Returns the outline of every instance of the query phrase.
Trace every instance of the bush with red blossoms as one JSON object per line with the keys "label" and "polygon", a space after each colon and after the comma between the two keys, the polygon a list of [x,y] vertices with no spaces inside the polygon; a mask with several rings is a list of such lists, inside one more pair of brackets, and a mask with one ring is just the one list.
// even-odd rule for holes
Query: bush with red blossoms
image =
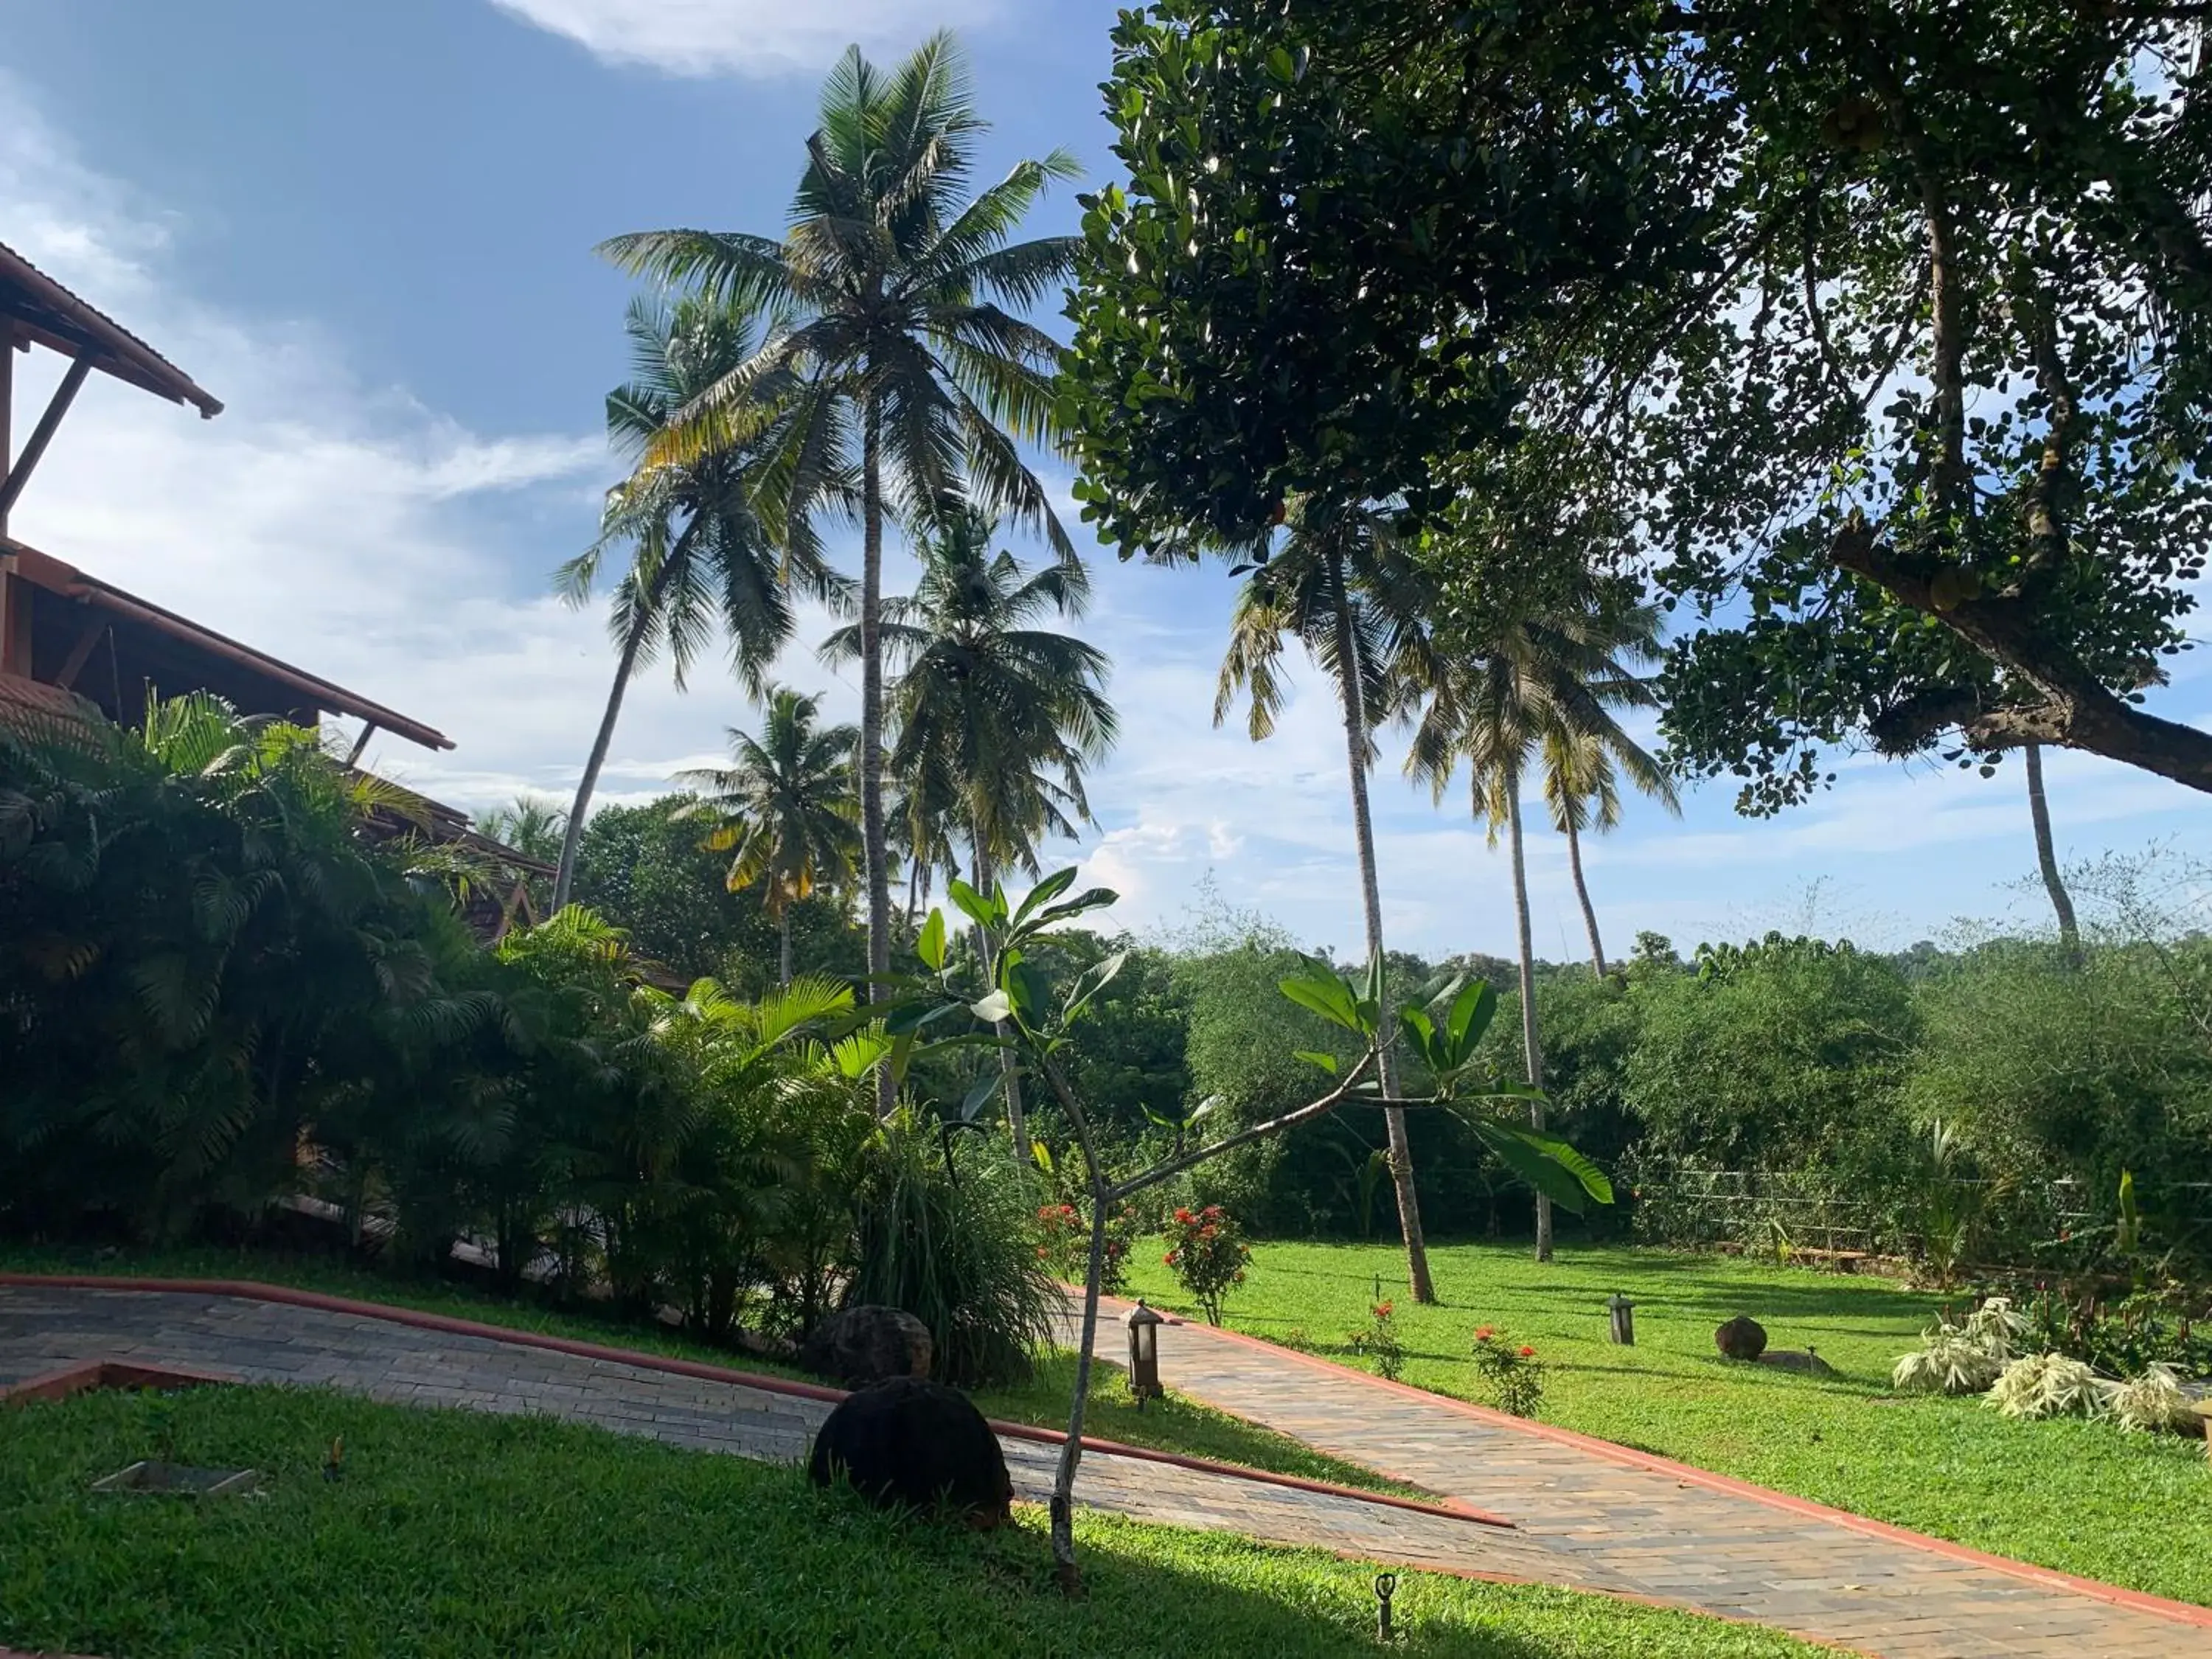
{"label": "bush with red blossoms", "polygon": [[1180,1206],[1173,1213],[1167,1234],[1171,1245],[1163,1258],[1185,1291],[1200,1305],[1210,1324],[1220,1325],[1222,1302],[1234,1285],[1243,1283],[1250,1251],[1235,1219],[1216,1204],[1197,1210]]}
{"label": "bush with red blossoms", "polygon": [[[1036,1253],[1062,1280],[1079,1285],[1084,1285],[1087,1275],[1090,1230],[1087,1218],[1073,1204],[1056,1203],[1042,1206],[1036,1213],[1041,1239]],[[1126,1287],[1128,1254],[1137,1225],[1134,1207],[1125,1204],[1108,1222],[1101,1272],[1101,1294],[1117,1295]]]}
{"label": "bush with red blossoms", "polygon": [[1543,1390],[1544,1369],[1532,1346],[1517,1343],[1492,1326],[1484,1325],[1475,1329],[1473,1351],[1475,1368],[1486,1382],[1498,1407],[1513,1415],[1526,1418],[1535,1416]]}
{"label": "bush with red blossoms", "polygon": [[1387,1299],[1373,1304],[1366,1326],[1348,1334],[1347,1346],[1353,1355],[1370,1359],[1377,1374],[1387,1380],[1396,1380],[1402,1368],[1405,1352],[1394,1328],[1394,1303]]}

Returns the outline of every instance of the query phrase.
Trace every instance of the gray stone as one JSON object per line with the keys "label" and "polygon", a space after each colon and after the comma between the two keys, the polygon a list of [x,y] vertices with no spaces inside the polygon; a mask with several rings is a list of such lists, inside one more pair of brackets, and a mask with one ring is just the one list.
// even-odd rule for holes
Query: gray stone
{"label": "gray stone", "polygon": [[1833,1369],[1814,1351],[1768,1350],[1759,1354],[1758,1363],[1779,1369],[1822,1377],[1835,1376]]}
{"label": "gray stone", "polygon": [[915,1316],[896,1308],[864,1304],[830,1314],[810,1334],[801,1351],[801,1363],[809,1370],[850,1387],[862,1387],[903,1377],[927,1379],[932,1368],[933,1344],[930,1330]]}
{"label": "gray stone", "polygon": [[1767,1336],[1764,1328],[1747,1316],[1738,1316],[1720,1325],[1715,1332],[1715,1345],[1724,1357],[1739,1361],[1753,1362],[1758,1361],[1766,1347]]}

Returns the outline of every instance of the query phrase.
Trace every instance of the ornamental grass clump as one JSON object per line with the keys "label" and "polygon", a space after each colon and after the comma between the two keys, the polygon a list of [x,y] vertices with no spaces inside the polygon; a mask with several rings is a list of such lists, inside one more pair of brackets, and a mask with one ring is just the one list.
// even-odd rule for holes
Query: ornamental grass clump
{"label": "ornamental grass clump", "polygon": [[1946,1315],[1923,1334],[1923,1347],[1899,1358],[1893,1370],[1893,1386],[1902,1390],[1933,1391],[1953,1395],[1978,1394],[1991,1388],[2014,1357],[2014,1343],[2028,1327],[2026,1318],[2013,1309],[2008,1297],[1992,1296],[1968,1315],[1962,1324],[1954,1323]]}
{"label": "ornamental grass clump", "polygon": [[1182,1206],[1174,1211],[1170,1232],[1171,1246],[1163,1258],[1187,1293],[1198,1303],[1210,1325],[1222,1324],[1222,1303],[1231,1288],[1243,1282],[1250,1251],[1235,1219],[1216,1204],[1195,1211]]}
{"label": "ornamental grass clump", "polygon": [[2022,1356],[2004,1367],[1983,1402],[2009,1418],[2031,1419],[2060,1416],[2100,1417],[2109,1413],[2118,1385],[2099,1376],[2093,1366],[2058,1353]]}
{"label": "ornamental grass clump", "polygon": [[2152,1363],[2138,1377],[2113,1386],[2108,1397],[2109,1413],[2124,1428],[2138,1432],[2188,1432],[2194,1428],[2198,1419],[2194,1402],[2183,1389],[2175,1368],[2162,1363]]}

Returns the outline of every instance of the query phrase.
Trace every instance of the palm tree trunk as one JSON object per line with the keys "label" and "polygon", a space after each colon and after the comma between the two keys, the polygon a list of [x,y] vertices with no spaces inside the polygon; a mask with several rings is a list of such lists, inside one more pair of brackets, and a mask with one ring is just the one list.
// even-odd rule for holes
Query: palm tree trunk
{"label": "palm tree trunk", "polygon": [[[1383,944],[1378,883],[1368,788],[1368,735],[1357,640],[1340,562],[1336,569],[1337,599],[1334,619],[1341,708],[1343,711],[1367,948],[1370,961],[1382,961]],[[1410,1291],[1416,1304],[1432,1304],[1436,1299],[1427,1258],[1404,1109],[1386,1103],[1384,1109],[1390,1164],[1402,1237],[1407,1254]],[[1383,1036],[1377,1065],[1384,1102],[1399,1097],[1391,1036],[1395,1023],[1386,989],[1378,1022]]]}
{"label": "palm tree trunk", "polygon": [[1569,850],[1571,877],[1584,919],[1596,975],[1601,981],[1607,972],[1597,921],[1584,876],[1579,848],[1579,833],[1571,811],[1564,818],[1564,829]]}
{"label": "palm tree trunk", "polygon": [[[860,627],[862,683],[860,733],[860,791],[867,896],[870,972],[878,977],[872,981],[871,1000],[880,1000],[891,994],[883,979],[890,967],[890,902],[887,864],[888,851],[883,796],[883,711],[880,622],[884,504],[882,500],[880,411],[872,397],[864,410],[863,497],[864,542]],[[896,1081],[887,1066],[878,1069],[877,1106],[878,1116],[888,1116],[895,1103]]]}
{"label": "palm tree trunk", "polygon": [[[1525,1066],[1529,1085],[1542,1087],[1542,1067],[1534,991],[1532,931],[1526,876],[1518,768],[1506,778],[1509,813],[1509,830],[1519,952],[1519,983]],[[1535,1197],[1536,1260],[1550,1261],[1553,1255],[1553,1219],[1550,1198],[1539,1190]],[[1530,1101],[1531,1127],[1540,1131],[1546,1127],[1546,1114],[1542,1101]]]}
{"label": "palm tree trunk", "polygon": [[2081,955],[2076,915],[2057,860],[2043,775],[2040,744],[2032,743],[2025,745],[2025,761],[2033,828],[2042,878],[2057,918],[2063,948],[2069,961],[2078,963]]}
{"label": "palm tree trunk", "polygon": [[790,987],[793,975],[792,926],[789,906],[787,902],[779,910],[780,957],[780,983],[787,989]]}
{"label": "palm tree trunk", "polygon": [[581,837],[589,805],[607,755],[645,633],[658,610],[658,603],[670,562],[664,562],[641,611],[639,623],[625,638],[619,654],[617,672],[603,713],[603,716],[569,810],[556,874],[551,908],[556,912],[568,904]]}
{"label": "palm tree trunk", "polygon": [[[1017,1165],[1025,1167],[1029,1155],[1029,1140],[1018,1064],[1011,1047],[999,1049],[1011,1140]],[[974,883],[979,894],[988,894],[995,874],[988,857],[979,846],[972,848]],[[974,930],[975,949],[987,981],[996,985],[995,963],[990,958],[986,935],[979,924]],[[1003,1043],[1012,1038],[1010,1023],[1002,1020],[995,1023],[995,1034]]]}

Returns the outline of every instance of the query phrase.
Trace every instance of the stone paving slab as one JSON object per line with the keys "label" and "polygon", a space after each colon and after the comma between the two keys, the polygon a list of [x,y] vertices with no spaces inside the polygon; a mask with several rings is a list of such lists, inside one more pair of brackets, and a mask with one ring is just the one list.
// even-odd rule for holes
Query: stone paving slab
{"label": "stone paving slab", "polygon": [[[225,1295],[0,1285],[0,1388],[71,1364],[112,1359],[159,1361],[253,1382],[330,1387],[392,1403],[515,1413],[533,1411],[696,1449],[788,1463],[802,1462],[829,1403],[652,1369],[386,1321]],[[1559,1561],[1549,1549],[1512,1531],[1465,1520],[1092,1451],[1085,1455],[1079,1499],[1094,1510],[1384,1560],[1589,1588],[1609,1588],[1603,1571]],[[1050,1492],[1058,1446],[1008,1437],[1002,1441],[1018,1498],[1042,1504]]]}
{"label": "stone paving slab", "polygon": [[[1341,1457],[1511,1520],[1519,1530],[1602,1588],[1768,1625],[1891,1659],[2167,1659],[2212,1655],[2212,1613],[2115,1590],[2121,1605],[2033,1569],[2001,1570],[1947,1545],[1866,1522],[1848,1522],[1796,1500],[1572,1437],[1551,1437],[1529,1425],[1228,1332],[1175,1322],[1159,1330],[1160,1375],[1175,1389]],[[1101,1322],[1093,1352],[1118,1361],[1124,1340],[1115,1305]],[[1071,1310],[1066,1340],[1079,1334]]]}

